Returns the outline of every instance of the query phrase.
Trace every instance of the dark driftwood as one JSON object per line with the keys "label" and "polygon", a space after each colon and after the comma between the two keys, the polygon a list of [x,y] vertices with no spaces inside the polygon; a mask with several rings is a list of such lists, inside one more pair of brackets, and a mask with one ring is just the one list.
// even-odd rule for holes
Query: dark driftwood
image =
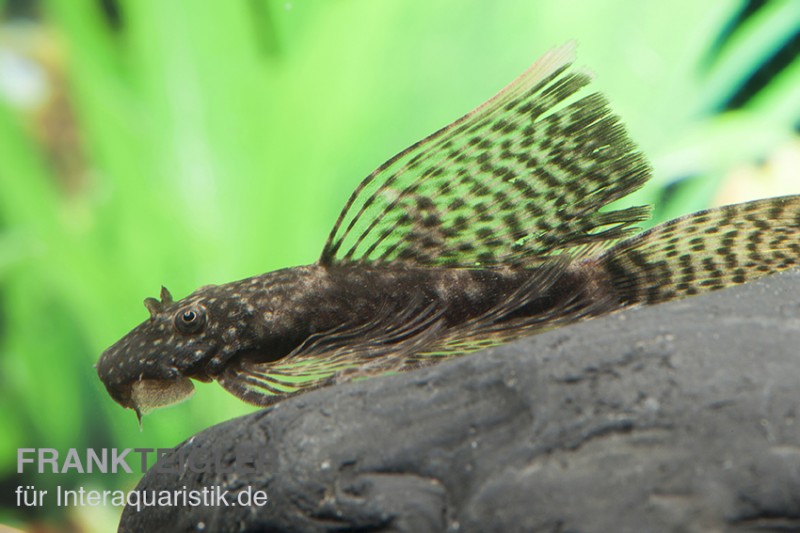
{"label": "dark driftwood", "polygon": [[147,473],[139,489],[226,485],[234,491],[247,485],[266,490],[270,500],[264,508],[149,508],[139,513],[125,510],[120,531],[438,531],[657,532],[688,531],[800,531],[800,273],[788,273],[742,287],[656,307],[636,309],[554,331],[422,371],[321,390],[211,428],[182,445],[226,450],[238,441],[255,443],[265,451],[269,469],[245,476]]}

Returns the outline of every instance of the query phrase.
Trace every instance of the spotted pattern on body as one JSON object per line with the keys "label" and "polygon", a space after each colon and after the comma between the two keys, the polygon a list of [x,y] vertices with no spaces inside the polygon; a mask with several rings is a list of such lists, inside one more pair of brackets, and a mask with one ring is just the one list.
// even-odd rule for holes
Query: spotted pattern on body
{"label": "spotted pattern on body", "polygon": [[496,96],[453,123],[401,152],[367,177],[354,191],[336,222],[317,264],[276,271],[221,285],[203,287],[178,302],[164,289],[160,299],[144,300],[151,317],[104,352],[96,368],[112,399],[140,414],[179,401],[193,392],[192,380],[217,382],[236,396],[255,405],[269,406],[285,397],[350,380],[416,369],[510,340],[638,304],[653,304],[739,284],[794,266],[800,257],[800,196],[769,199],[708,210],[682,217],[631,237],[636,224],[647,217],[648,207],[613,208],[608,204],[637,190],[650,177],[650,168],[600,94],[589,90],[590,75],[572,67],[574,49],[570,44],[551,51]]}

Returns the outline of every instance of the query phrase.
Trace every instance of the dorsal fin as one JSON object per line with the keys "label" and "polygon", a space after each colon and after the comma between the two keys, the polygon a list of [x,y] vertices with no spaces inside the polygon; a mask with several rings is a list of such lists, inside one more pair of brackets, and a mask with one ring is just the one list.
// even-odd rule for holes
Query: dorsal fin
{"label": "dorsal fin", "polygon": [[539,264],[547,254],[577,252],[579,247],[609,241],[627,234],[631,225],[646,218],[648,210],[641,207],[601,212],[601,208],[639,188],[650,177],[649,165],[630,140],[616,117],[610,113],[605,98],[598,93],[578,94],[592,80],[588,74],[572,69],[575,46],[571,43],[552,50],[497,95],[463,117],[395,156],[367,177],[354,191],[332,230],[319,262],[325,265],[355,262],[374,264],[388,263],[421,266],[484,267]]}

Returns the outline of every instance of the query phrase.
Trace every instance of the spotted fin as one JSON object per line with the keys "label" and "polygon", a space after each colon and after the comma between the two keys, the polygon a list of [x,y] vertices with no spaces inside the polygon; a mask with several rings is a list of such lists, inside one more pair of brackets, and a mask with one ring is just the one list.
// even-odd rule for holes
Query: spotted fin
{"label": "spotted fin", "polygon": [[649,178],[650,169],[601,95],[584,90],[591,80],[590,75],[573,68],[574,44],[551,50],[496,96],[463,117],[403,151],[370,174],[354,191],[332,230],[319,262],[324,265],[358,262],[364,264],[406,264],[410,266],[484,267],[541,264],[549,254],[582,250],[582,245],[606,242],[627,235],[632,224],[647,218],[649,210],[643,207],[601,211],[604,206],[635,191]]}
{"label": "spotted fin", "polygon": [[800,196],[785,196],[710,209],[672,220],[619,243],[602,254],[598,261],[608,273],[610,281],[625,304],[646,303],[651,304],[680,298],[747,282],[769,274],[785,270],[800,264]]}

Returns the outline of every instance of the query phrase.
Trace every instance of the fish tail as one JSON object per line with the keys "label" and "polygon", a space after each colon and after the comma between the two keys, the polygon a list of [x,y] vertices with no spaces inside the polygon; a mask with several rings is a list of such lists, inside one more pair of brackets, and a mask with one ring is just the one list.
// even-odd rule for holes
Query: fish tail
{"label": "fish tail", "polygon": [[654,304],[744,283],[797,265],[800,260],[800,195],[767,199],[720,207],[694,213],[662,224],[618,243],[592,260],[598,262],[624,305],[641,303]]}

